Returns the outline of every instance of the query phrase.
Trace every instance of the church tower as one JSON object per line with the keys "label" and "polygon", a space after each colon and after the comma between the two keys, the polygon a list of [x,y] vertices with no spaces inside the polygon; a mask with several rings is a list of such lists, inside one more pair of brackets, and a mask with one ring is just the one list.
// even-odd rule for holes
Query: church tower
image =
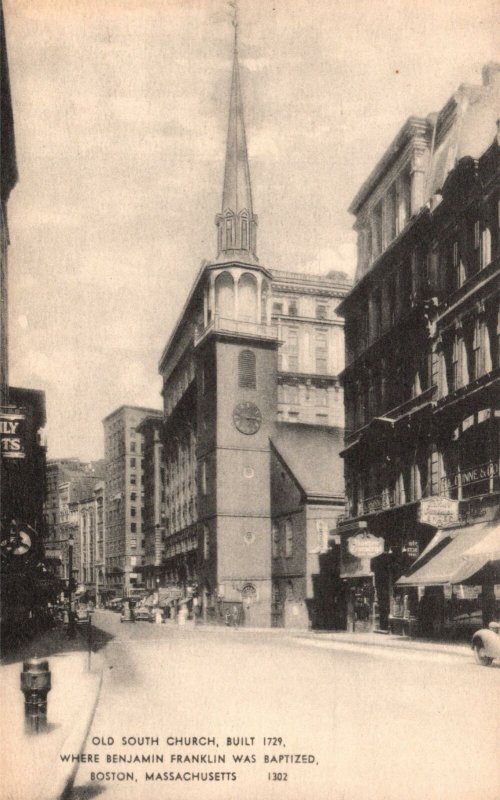
{"label": "church tower", "polygon": [[203,330],[196,341],[197,401],[198,518],[203,532],[198,551],[198,572],[206,603],[217,603],[217,609],[238,610],[240,621],[248,625],[269,626],[271,622],[271,522],[270,499],[270,441],[276,418],[277,327],[271,324],[271,274],[259,264],[256,252],[256,218],[253,207],[238,58],[238,20],[234,18],[235,35],[221,213],[217,215],[217,259],[205,267],[203,286]]}

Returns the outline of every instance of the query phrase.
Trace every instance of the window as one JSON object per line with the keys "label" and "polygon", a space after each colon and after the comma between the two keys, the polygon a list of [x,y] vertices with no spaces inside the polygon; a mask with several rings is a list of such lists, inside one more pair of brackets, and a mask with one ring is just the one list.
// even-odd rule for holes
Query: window
{"label": "window", "polygon": [[203,495],[208,495],[207,469],[207,464],[204,459],[201,463],[201,490]]}
{"label": "window", "polygon": [[283,313],[283,304],[281,303],[273,303],[272,312],[272,316],[284,314]]}
{"label": "window", "polygon": [[134,506],[133,505],[130,509],[130,513],[132,517],[135,517],[136,515],[136,507]]}
{"label": "window", "polygon": [[297,316],[298,314],[298,310],[296,301],[290,301],[288,308],[288,312],[290,316]]}
{"label": "window", "polygon": [[378,288],[373,290],[372,297],[372,334],[374,340],[379,338],[381,334],[382,312],[382,303],[381,292]]}
{"label": "window", "polygon": [[280,535],[279,526],[274,523],[272,527],[272,558],[278,558],[280,554]]}
{"label": "window", "polygon": [[297,328],[288,327],[285,332],[286,340],[287,366],[289,371],[297,371],[299,366],[299,353],[298,332]]}
{"label": "window", "polygon": [[137,529],[137,526],[135,522],[133,522],[132,524],[131,522],[130,529],[131,533],[136,533]]}
{"label": "window", "polygon": [[210,556],[210,539],[209,535],[210,533],[208,525],[203,525],[203,550],[204,560],[208,560]]}
{"label": "window", "polygon": [[232,219],[227,217],[226,222],[226,248],[231,248],[233,244],[233,230]]}
{"label": "window", "polygon": [[465,282],[466,278],[465,269],[461,256],[459,242],[455,241],[453,244],[453,253],[452,258],[453,262],[453,266],[455,277],[455,287],[460,288]]}
{"label": "window", "polygon": [[241,222],[241,249],[248,249],[248,222],[246,218],[243,218]]}
{"label": "window", "polygon": [[286,401],[290,404],[295,405],[299,405],[299,387],[296,385],[287,385],[285,388],[285,393]]}
{"label": "window", "polygon": [[484,329],[479,319],[476,319],[474,326],[472,347],[473,351],[473,376],[475,379],[481,376],[484,371],[484,352],[483,343]]}
{"label": "window", "polygon": [[319,304],[317,305],[316,306],[316,318],[319,319],[327,319],[327,306],[323,304]]}
{"label": "window", "polygon": [[323,407],[328,405],[328,392],[326,388],[321,387],[316,390],[316,406],[320,406]]}
{"label": "window", "polygon": [[286,520],[284,525],[285,531],[285,557],[291,557],[293,554],[293,529],[291,520]]}
{"label": "window", "polygon": [[135,468],[136,466],[136,460],[133,456],[133,458],[130,458],[130,466],[131,468]]}
{"label": "window", "polygon": [[243,350],[239,353],[238,364],[238,382],[239,388],[245,388],[256,389],[256,358],[254,353],[250,350]]}
{"label": "window", "polygon": [[322,331],[316,331],[315,340],[315,360],[316,372],[320,374],[326,374],[328,370],[328,348],[327,333]]}
{"label": "window", "polygon": [[136,476],[133,472],[130,476],[130,485],[136,485]]}
{"label": "window", "polygon": [[491,259],[491,235],[490,231],[487,226],[481,233],[480,252],[480,268],[483,269],[490,263]]}

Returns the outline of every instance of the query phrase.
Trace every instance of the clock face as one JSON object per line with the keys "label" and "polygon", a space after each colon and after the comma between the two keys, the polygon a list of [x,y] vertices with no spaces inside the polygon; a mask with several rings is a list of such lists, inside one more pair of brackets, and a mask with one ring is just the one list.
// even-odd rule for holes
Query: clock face
{"label": "clock face", "polygon": [[233,413],[233,420],[236,427],[241,433],[248,435],[255,434],[260,428],[262,421],[262,416],[260,411],[256,404],[251,402],[242,402],[235,406]]}

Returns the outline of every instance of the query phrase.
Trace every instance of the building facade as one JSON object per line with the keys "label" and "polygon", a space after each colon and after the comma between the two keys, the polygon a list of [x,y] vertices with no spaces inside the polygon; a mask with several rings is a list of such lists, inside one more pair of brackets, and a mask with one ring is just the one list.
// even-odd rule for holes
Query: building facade
{"label": "building facade", "polygon": [[141,571],[144,554],[143,531],[143,435],[137,431],[138,425],[147,417],[162,417],[161,412],[154,409],[130,406],[121,406],[103,420],[105,444],[105,489],[106,505],[105,518],[106,536],[106,587],[117,596],[129,596],[134,590],[143,586]]}
{"label": "building facade", "polygon": [[[425,118],[410,118],[356,196],[351,206],[358,235],[358,267],[355,287],[342,304],[346,334],[346,367],[343,375],[346,414],[345,465],[347,513],[340,528],[341,577],[345,583],[346,626],[353,628],[411,629],[426,632],[445,629],[461,618],[476,624],[473,613],[483,609],[486,620],[491,616],[500,577],[493,562],[500,557],[498,518],[499,498],[499,247],[498,140],[495,121],[500,105],[500,65],[488,64],[483,71],[483,86],[461,86],[439,113]],[[469,567],[453,572],[461,558]]]}
{"label": "building facade", "polygon": [[143,438],[143,483],[144,497],[142,522],[144,547],[142,573],[144,583],[147,589],[155,589],[158,584],[165,585],[165,573],[162,568],[165,542],[166,501],[165,480],[165,471],[163,433],[163,420],[157,416],[145,418],[137,427],[137,431]]}
{"label": "building facade", "polygon": [[78,518],[78,536],[76,544],[78,555],[79,582],[87,597],[99,605],[108,597],[108,592],[105,574],[105,488],[104,481],[98,481],[94,486],[91,494],[87,497],[82,499],[77,508]]}
{"label": "building facade", "polygon": [[[247,154],[237,49],[235,49],[231,84],[228,132],[221,212],[216,216],[217,259],[203,264],[179,320],[163,352],[159,367],[163,382],[164,416],[165,508],[164,580],[178,585],[195,597],[204,618],[222,622],[229,617],[247,625],[295,624],[304,627],[311,623],[306,603],[312,582],[303,542],[307,536],[306,509],[318,486],[301,488],[301,515],[294,517],[290,506],[286,508],[296,552],[305,551],[294,565],[293,599],[297,613],[275,612],[277,590],[273,589],[272,525],[273,513],[273,464],[280,452],[279,425],[297,426],[297,447],[300,430],[315,436],[319,431],[341,429],[343,422],[342,391],[338,377],[343,365],[342,320],[335,311],[350,285],[344,274],[312,275],[268,269],[258,261],[256,243],[257,217],[254,213]],[[329,491],[323,491],[321,502],[334,508],[333,514],[322,511],[324,519],[336,517],[343,508],[342,475],[336,483],[330,472]],[[338,458],[338,436],[325,439],[331,462]],[[288,572],[275,565],[277,586]]]}

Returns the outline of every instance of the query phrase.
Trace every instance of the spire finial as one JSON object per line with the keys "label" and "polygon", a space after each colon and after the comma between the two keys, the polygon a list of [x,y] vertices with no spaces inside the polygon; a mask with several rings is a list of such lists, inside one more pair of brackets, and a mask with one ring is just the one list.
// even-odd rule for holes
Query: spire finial
{"label": "spire finial", "polygon": [[232,23],[234,30],[234,52],[237,53],[238,51],[238,35],[239,17],[238,0],[228,0],[229,5],[232,9]]}

